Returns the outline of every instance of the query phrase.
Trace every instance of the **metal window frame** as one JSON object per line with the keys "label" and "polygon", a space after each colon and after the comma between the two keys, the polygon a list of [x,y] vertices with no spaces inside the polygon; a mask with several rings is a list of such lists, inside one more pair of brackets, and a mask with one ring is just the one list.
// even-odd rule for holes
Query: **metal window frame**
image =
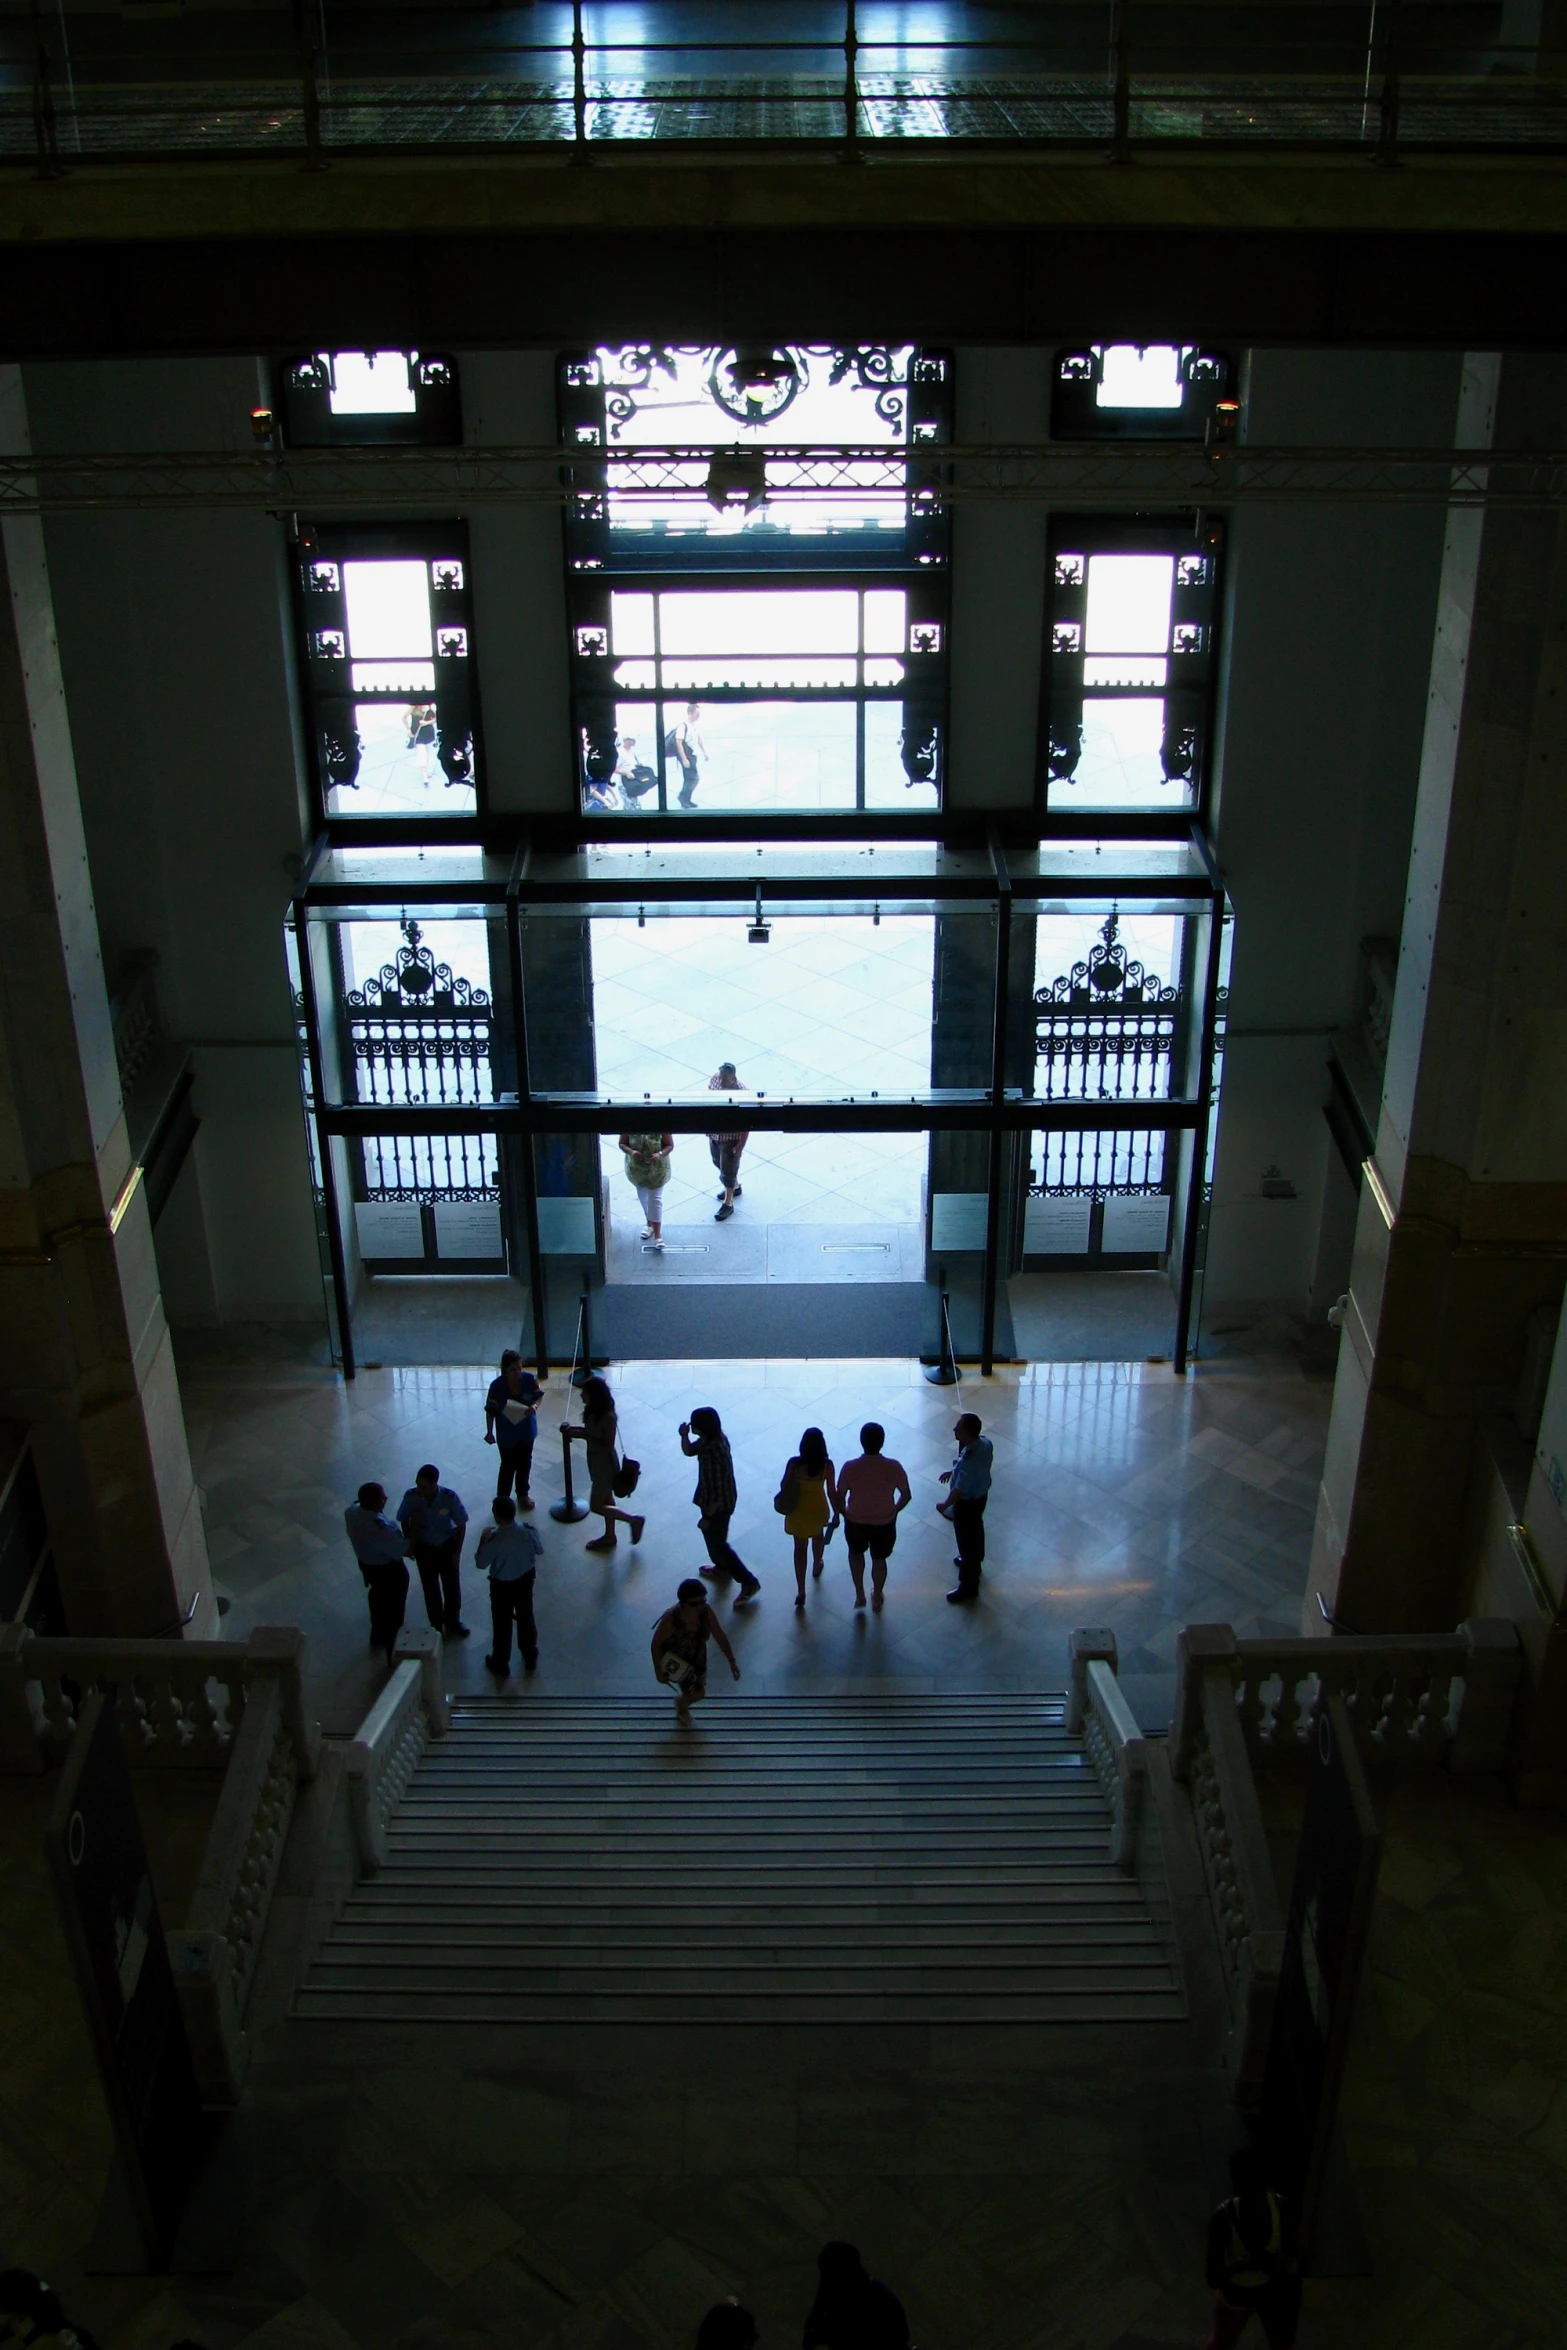
{"label": "metal window frame", "polygon": [[[1175,1370],[1187,1370],[1203,1169],[1213,1106],[1213,1068],[1224,891],[1210,848],[1189,817],[1184,831],[1202,871],[1155,880],[1107,862],[1095,871],[1043,878],[1015,869],[1001,825],[992,820],[981,844],[985,856],[966,872],[877,875],[876,902],[991,909],[996,922],[989,1084],[901,1099],[766,1100],[747,1105],[747,1123],[756,1132],[986,1132],[989,1144],[980,1371],[991,1374],[1000,1278],[1002,1143],[1011,1134],[1115,1127],[1193,1136],[1176,1301]],[[521,925],[526,912],[588,905],[747,906],[755,896],[754,874],[584,877],[540,871],[544,850],[527,831],[514,839],[508,870],[456,885],[448,878],[355,883],[320,878],[323,860],[340,839],[335,828],[321,833],[296,886],[290,918],[296,934],[315,1125],[345,1379],[355,1375],[351,1306],[329,1147],[333,1135],[487,1132],[521,1138],[522,1198],[537,1364],[542,1377],[549,1370],[535,1152],[536,1138],[563,1129],[612,1134],[656,1116],[662,1130],[703,1134],[713,1113],[700,1103],[660,1103],[536,1090],[531,1084]],[[1188,914],[1209,916],[1196,1094],[1155,1101],[1040,1100],[1005,1085],[1008,934],[1014,900],[1108,898],[1129,909],[1142,900],[1181,900]],[[455,904],[504,910],[517,1042],[518,1098],[480,1107],[395,1107],[327,1102],[323,1089],[320,1021],[309,951],[311,916],[344,916],[356,908],[449,909]],[[846,908],[868,902],[864,869],[768,876],[769,901]],[[576,825],[550,835],[549,848],[596,845],[602,836]],[[497,840],[469,825],[463,834],[468,844],[493,851]],[[722,837],[754,846],[755,828],[731,824]],[[795,839],[820,838],[820,821],[792,828]],[[858,826],[844,849],[866,846],[868,831]],[[363,834],[350,827],[344,845],[366,846]],[[610,841],[629,846],[625,831],[610,830]]]}
{"label": "metal window frame", "polygon": [[[376,845],[381,827],[391,825],[399,837],[433,842],[470,835],[488,816],[487,770],[480,700],[471,549],[466,517],[439,517],[426,520],[389,522],[330,519],[319,524],[296,517],[287,548],[296,662],[318,839]],[[329,781],[321,759],[322,703],[311,646],[312,616],[304,576],[305,564],[317,553],[327,561],[420,559],[429,563],[446,555],[462,562],[463,588],[449,592],[459,598],[468,641],[465,691],[473,751],[475,808],[449,816],[363,817],[328,810]],[[345,686],[344,698],[352,700],[351,687]]]}
{"label": "metal window frame", "polygon": [[[1211,849],[1206,843],[1217,698],[1227,536],[1222,515],[1197,510],[1151,515],[1051,513],[1047,534],[1039,712],[1036,734],[1036,819],[1048,834],[1076,829],[1094,835],[1126,817],[1143,837],[1155,837],[1168,825],[1203,839],[1202,855],[1211,865]],[[1201,673],[1186,686],[1200,712],[1200,737],[1194,796],[1168,812],[1067,809],[1052,799],[1052,791],[1072,788],[1051,780],[1052,719],[1061,717],[1067,695],[1079,714],[1085,694],[1080,671],[1087,652],[1058,655],[1054,649],[1054,628],[1061,615],[1058,599],[1067,592],[1056,584],[1057,557],[1069,548],[1090,557],[1096,554],[1205,554],[1212,570],[1202,594],[1206,642],[1198,660]],[[1172,688],[1168,680],[1159,697],[1166,702]],[[1067,662],[1076,670],[1075,686],[1066,673]]]}

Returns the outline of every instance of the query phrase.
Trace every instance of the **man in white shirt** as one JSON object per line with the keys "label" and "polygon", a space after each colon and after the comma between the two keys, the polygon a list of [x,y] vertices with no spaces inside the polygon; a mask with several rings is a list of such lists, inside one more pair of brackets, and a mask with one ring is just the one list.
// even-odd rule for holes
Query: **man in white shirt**
{"label": "man in white shirt", "polygon": [[401,1528],[386,1516],[387,1494],[380,1484],[368,1481],[359,1488],[357,1503],[344,1510],[346,1531],[366,1584],[370,1619],[370,1647],[384,1649],[390,1664],[397,1635],[403,1626],[409,1582],[406,1560],[411,1544]]}
{"label": "man in white shirt", "polygon": [[538,1664],[538,1641],[533,1605],[537,1563],[543,1552],[542,1540],[534,1527],[518,1522],[515,1502],[508,1496],[497,1497],[492,1506],[493,1524],[480,1534],[474,1563],[488,1574],[492,1617],[492,1646],[484,1665],[500,1679],[509,1676],[512,1628],[515,1622],[523,1668],[531,1676]]}

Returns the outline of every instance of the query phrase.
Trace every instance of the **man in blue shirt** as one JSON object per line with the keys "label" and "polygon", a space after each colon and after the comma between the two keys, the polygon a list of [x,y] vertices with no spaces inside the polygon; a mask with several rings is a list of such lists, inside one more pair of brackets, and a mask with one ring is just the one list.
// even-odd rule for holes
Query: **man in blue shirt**
{"label": "man in blue shirt", "polygon": [[409,1581],[405,1560],[409,1545],[403,1530],[386,1517],[387,1494],[380,1484],[368,1481],[359,1488],[357,1503],[345,1509],[345,1527],[368,1592],[371,1649],[383,1648],[390,1664],[396,1638],[403,1625]]}
{"label": "man in blue shirt", "polygon": [[468,1638],[470,1630],[461,1620],[459,1563],[468,1514],[458,1494],[440,1484],[438,1467],[428,1463],[417,1470],[415,1486],[405,1493],[396,1518],[409,1539],[422,1586],[429,1622],[445,1639]]}
{"label": "man in blue shirt", "polygon": [[542,1542],[535,1528],[517,1522],[515,1502],[509,1497],[498,1497],[492,1505],[493,1524],[479,1535],[475,1564],[489,1575],[492,1622],[492,1647],[484,1662],[488,1670],[502,1679],[509,1675],[512,1627],[515,1622],[523,1667],[529,1675],[535,1671],[538,1660],[538,1643],[533,1604],[537,1562],[544,1552]]}
{"label": "man in blue shirt", "polygon": [[516,1350],[508,1349],[501,1355],[499,1376],[490,1383],[485,1403],[486,1442],[498,1446],[497,1499],[511,1495],[514,1487],[519,1511],[530,1514],[536,1507],[529,1493],[532,1454],[537,1433],[536,1407],[542,1396],[542,1390]]}
{"label": "man in blue shirt", "polygon": [[981,1432],[981,1422],[975,1413],[965,1413],[956,1421],[954,1433],[959,1447],[952,1469],[943,1473],[940,1481],[949,1486],[948,1500],[938,1505],[938,1511],[950,1520],[957,1538],[959,1582],[946,1596],[950,1604],[958,1604],[977,1599],[985,1550],[984,1513],[992,1476],[993,1445]]}

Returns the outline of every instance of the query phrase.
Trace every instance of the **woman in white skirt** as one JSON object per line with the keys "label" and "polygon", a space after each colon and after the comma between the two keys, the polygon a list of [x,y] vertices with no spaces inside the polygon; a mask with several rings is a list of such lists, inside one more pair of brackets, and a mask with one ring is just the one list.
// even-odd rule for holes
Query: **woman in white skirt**
{"label": "woman in white skirt", "polygon": [[617,1142],[623,1152],[627,1177],[635,1189],[646,1220],[644,1246],[651,1253],[663,1253],[661,1194],[670,1178],[674,1137],[668,1133],[657,1135],[622,1133]]}

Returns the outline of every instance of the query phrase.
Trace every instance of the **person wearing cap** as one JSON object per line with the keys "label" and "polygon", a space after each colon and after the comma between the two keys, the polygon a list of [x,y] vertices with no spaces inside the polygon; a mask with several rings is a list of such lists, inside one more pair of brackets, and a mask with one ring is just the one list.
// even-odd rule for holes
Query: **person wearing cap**
{"label": "person wearing cap", "polygon": [[[709,1134],[710,1155],[721,1182],[715,1221],[729,1220],[733,1216],[735,1200],[743,1194],[739,1178],[740,1158],[750,1136],[746,1130]],[[734,1062],[724,1061],[709,1080],[709,1091],[742,1091]]]}
{"label": "person wearing cap", "polygon": [[656,1679],[674,1690],[677,1719],[689,1721],[691,1705],[706,1697],[707,1641],[715,1639],[736,1681],[741,1677],[738,1662],[722,1627],[709,1604],[706,1588],[698,1578],[687,1578],[678,1585],[675,1605],[664,1612],[654,1625],[651,1654]]}

